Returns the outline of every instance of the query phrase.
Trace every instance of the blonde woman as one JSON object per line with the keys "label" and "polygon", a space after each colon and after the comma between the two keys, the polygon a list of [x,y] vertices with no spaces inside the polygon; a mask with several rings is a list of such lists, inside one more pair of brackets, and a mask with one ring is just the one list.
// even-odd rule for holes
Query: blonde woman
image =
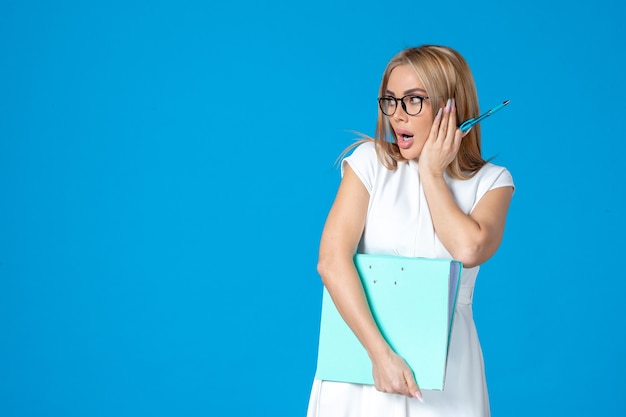
{"label": "blonde woman", "polygon": [[[369,355],[375,386],[314,380],[308,410],[308,417],[490,416],[489,403],[482,353],[472,314],[473,289],[480,266],[495,253],[502,239],[507,213],[514,189],[512,177],[507,169],[485,161],[481,155],[480,125],[476,125],[467,133],[458,129],[460,122],[479,115],[477,93],[470,69],[463,57],[453,49],[444,46],[424,45],[402,51],[390,61],[383,75],[379,96],[378,122],[374,138],[366,138],[350,148],[354,152],[342,161],[342,180],[322,233],[319,252],[318,271],[338,310]],[[392,350],[379,331],[369,309],[353,260],[355,249],[359,253],[454,259],[461,261],[464,266],[451,335],[444,391],[421,390],[406,362]],[[415,330],[419,332],[419,323],[428,317],[415,318]]]}

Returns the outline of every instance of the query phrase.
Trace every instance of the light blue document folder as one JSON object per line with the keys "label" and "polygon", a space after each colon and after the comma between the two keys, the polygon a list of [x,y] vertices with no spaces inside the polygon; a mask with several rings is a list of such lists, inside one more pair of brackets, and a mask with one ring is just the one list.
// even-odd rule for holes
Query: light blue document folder
{"label": "light blue document folder", "polygon": [[[403,358],[411,368],[421,389],[443,390],[444,386],[447,355],[451,328],[462,268],[460,261],[425,258],[412,258],[378,255],[356,254],[353,260],[361,279],[371,310],[381,332],[393,350]],[[366,351],[339,314],[327,290],[324,287],[316,378],[324,380],[348,382],[373,385],[372,366]]]}

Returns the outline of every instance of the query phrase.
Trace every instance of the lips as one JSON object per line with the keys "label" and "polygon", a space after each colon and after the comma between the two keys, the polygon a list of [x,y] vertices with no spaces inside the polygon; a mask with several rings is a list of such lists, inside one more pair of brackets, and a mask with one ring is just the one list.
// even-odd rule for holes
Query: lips
{"label": "lips", "polygon": [[405,149],[409,147],[410,147],[413,142],[413,134],[410,132],[404,129],[399,129],[395,131],[398,145],[401,148]]}

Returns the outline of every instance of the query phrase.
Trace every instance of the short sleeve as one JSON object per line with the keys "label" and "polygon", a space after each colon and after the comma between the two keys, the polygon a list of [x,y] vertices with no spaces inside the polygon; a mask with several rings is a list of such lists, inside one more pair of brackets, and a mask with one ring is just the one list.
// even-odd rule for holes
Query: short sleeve
{"label": "short sleeve", "polygon": [[355,148],[353,152],[347,157],[342,160],[341,165],[341,174],[343,178],[346,163],[349,164],[352,169],[364,185],[369,193],[371,194],[376,174],[379,167],[374,142],[364,142]]}
{"label": "short sleeve", "polygon": [[484,181],[485,185],[488,186],[485,192],[498,188],[509,186],[515,188],[515,187],[511,173],[506,168],[497,166],[493,166],[494,169],[490,176],[490,181]]}
{"label": "short sleeve", "polygon": [[510,172],[506,168],[492,164],[488,164],[482,168],[477,175],[479,178],[477,193],[474,207],[487,192],[497,188],[508,187],[513,187],[515,189],[513,178]]}

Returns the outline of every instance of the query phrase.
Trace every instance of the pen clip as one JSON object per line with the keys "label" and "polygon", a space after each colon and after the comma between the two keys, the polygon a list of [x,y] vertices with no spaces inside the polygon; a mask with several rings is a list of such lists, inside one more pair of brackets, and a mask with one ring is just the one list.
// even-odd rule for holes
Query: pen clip
{"label": "pen clip", "polygon": [[469,119],[463,123],[461,125],[459,128],[462,132],[465,132],[469,130],[475,123],[476,118],[471,118]]}

